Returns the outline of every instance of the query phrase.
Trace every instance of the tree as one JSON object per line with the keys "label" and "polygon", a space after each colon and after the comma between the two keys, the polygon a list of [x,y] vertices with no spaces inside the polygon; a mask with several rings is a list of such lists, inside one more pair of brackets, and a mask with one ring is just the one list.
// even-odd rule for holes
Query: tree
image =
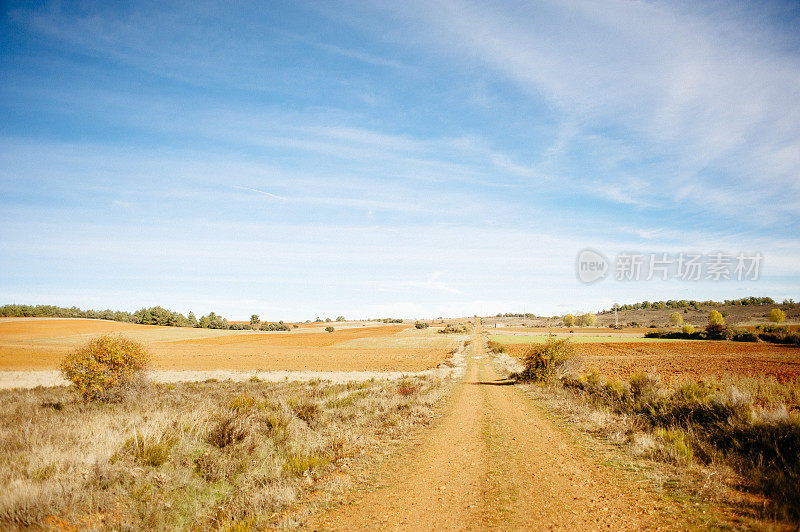
{"label": "tree", "polygon": [[714,310],[709,313],[709,325],[719,326],[724,325],[724,319],[722,315],[719,311]]}
{"label": "tree", "polygon": [[769,316],[770,321],[774,323],[782,323],[785,319],[785,313],[781,309],[775,308],[770,311]]}
{"label": "tree", "polygon": [[213,312],[211,312],[206,316],[202,316],[199,321],[199,327],[203,328],[220,329],[229,329],[230,325],[226,319],[220,316]]}
{"label": "tree", "polygon": [[581,315],[577,318],[577,322],[579,326],[592,326],[596,324],[597,320],[596,315],[589,313]]}
{"label": "tree", "polygon": [[694,329],[692,325],[688,324],[685,324],[682,328],[682,332],[685,334],[692,334],[694,333]]}
{"label": "tree", "polygon": [[669,320],[670,318],[670,323],[674,326],[678,326],[682,324],[683,322],[683,317],[678,312],[674,312],[670,315]]}
{"label": "tree", "polygon": [[260,321],[259,315],[253,314],[250,319],[250,324],[253,326],[257,325]]}
{"label": "tree", "polygon": [[346,320],[345,316],[340,315],[339,317],[338,315],[335,321],[340,322],[346,321]]}
{"label": "tree", "polygon": [[565,327],[570,327],[574,326],[575,322],[575,318],[573,314],[568,314],[563,317],[563,322]]}

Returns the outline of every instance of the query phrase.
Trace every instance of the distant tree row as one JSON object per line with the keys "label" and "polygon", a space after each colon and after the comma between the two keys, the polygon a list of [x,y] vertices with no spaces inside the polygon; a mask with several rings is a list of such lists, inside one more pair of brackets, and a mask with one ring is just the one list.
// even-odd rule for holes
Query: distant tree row
{"label": "distant tree row", "polygon": [[[317,316],[313,323],[322,323],[324,322],[329,323],[334,321],[339,322],[346,321],[346,317],[342,315],[338,315],[335,320],[333,320],[329,317],[328,317],[323,320],[322,318],[318,317]],[[306,320],[306,323],[311,323],[311,320]]]}
{"label": "distant tree row", "polygon": [[74,306],[70,308],[60,307],[49,305],[30,305],[8,304],[0,307],[0,317],[42,317],[65,318],[78,318],[101,319],[124,322],[133,322],[133,315],[129,312],[106,310],[83,310]]}
{"label": "distant tree row", "polygon": [[83,310],[77,307],[66,308],[49,305],[27,305],[10,304],[0,307],[0,317],[41,317],[102,319],[123,322],[150,325],[181,327],[197,327],[215,329],[231,329],[232,325],[224,318],[212,312],[198,320],[191,311],[187,317],[180,313],[174,312],[159,306],[141,309],[133,313],[121,311],[101,310]]}
{"label": "distant tree row", "polygon": [[501,318],[514,318],[512,317],[533,319],[537,317],[534,313],[499,313],[494,317]]}
{"label": "distant tree row", "polygon": [[[725,300],[722,302],[715,301],[677,300],[655,301],[655,302],[646,301],[630,304],[616,305],[617,310],[666,309],[678,309],[706,307],[716,307],[725,305],[732,306],[765,305],[772,305],[776,302],[770,297],[751,297],[732,300]],[[610,312],[613,310],[603,312]]]}

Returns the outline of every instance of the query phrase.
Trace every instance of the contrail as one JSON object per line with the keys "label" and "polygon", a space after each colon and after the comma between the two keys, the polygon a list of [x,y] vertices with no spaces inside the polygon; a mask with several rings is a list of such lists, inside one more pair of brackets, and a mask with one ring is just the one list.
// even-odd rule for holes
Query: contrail
{"label": "contrail", "polygon": [[255,188],[246,187],[234,185],[231,187],[238,189],[250,191],[262,194],[278,200],[285,201],[286,198]]}

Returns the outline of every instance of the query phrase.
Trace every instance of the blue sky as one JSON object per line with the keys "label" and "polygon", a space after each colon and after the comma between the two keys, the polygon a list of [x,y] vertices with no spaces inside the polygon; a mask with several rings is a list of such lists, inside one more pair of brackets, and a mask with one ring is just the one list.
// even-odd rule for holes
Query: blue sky
{"label": "blue sky", "polygon": [[[800,8],[797,3],[595,2],[570,0],[534,2],[242,2],[231,8],[215,2],[4,2],[0,32],[0,301],[133,310],[157,304],[179,311],[290,320],[339,315],[425,317],[524,312],[550,315],[607,308],[615,301],[728,298],[756,295],[800,299]],[[612,258],[621,252],[762,252],[762,276],[756,281],[603,281],[586,286],[575,278],[575,257],[588,246]]]}

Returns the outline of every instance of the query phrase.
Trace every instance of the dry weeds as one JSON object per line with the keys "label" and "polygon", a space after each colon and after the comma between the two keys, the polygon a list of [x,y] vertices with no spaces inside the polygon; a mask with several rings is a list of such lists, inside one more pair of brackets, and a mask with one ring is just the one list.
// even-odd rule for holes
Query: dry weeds
{"label": "dry weeds", "polygon": [[332,500],[348,483],[335,473],[359,462],[373,450],[431,420],[437,403],[449,389],[448,381],[427,377],[410,377],[403,382],[391,381],[333,384],[321,381],[305,383],[219,382],[154,385],[136,400],[117,404],[88,404],[77,400],[69,388],[2,391],[0,399],[0,528],[42,527],[124,529],[243,529],[299,525],[298,521],[284,519],[281,512],[306,490],[322,490]]}

